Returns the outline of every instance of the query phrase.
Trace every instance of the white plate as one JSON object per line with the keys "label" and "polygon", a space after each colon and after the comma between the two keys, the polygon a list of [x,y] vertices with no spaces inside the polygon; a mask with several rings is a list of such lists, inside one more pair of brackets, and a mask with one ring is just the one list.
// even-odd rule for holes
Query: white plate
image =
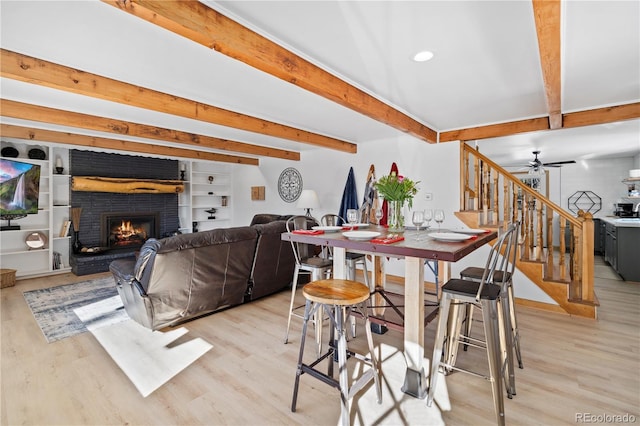
{"label": "white plate", "polygon": [[343,236],[351,240],[360,241],[365,241],[370,240],[377,237],[381,235],[381,232],[370,231],[349,231],[341,233]]}
{"label": "white plate", "polygon": [[457,229],[453,230],[457,233],[468,234],[476,235],[474,234],[482,234],[488,232],[487,230],[483,229],[474,229],[467,228],[463,229]]}
{"label": "white plate", "polygon": [[344,223],[342,227],[346,227],[351,228],[351,227],[356,228],[364,228],[369,227],[369,224],[367,223],[358,223],[354,224]]}
{"label": "white plate", "polygon": [[343,229],[342,228],[341,226],[313,226],[312,229],[315,230],[321,230],[327,233],[337,232]]}
{"label": "white plate", "polygon": [[432,233],[428,234],[428,236],[440,241],[453,241],[455,242],[464,241],[470,238],[472,236],[458,233],[447,233],[443,232],[441,233]]}

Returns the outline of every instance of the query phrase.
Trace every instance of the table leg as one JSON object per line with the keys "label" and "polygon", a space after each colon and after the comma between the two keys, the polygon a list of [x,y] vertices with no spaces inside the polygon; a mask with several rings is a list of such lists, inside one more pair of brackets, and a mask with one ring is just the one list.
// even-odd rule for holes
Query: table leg
{"label": "table leg", "polygon": [[[373,268],[371,280],[372,285],[371,288],[372,291],[378,288],[384,289],[386,286],[386,276],[384,268],[385,264],[384,257],[378,256],[373,256]],[[383,316],[386,308],[382,307],[385,303],[384,298],[377,292],[375,292],[372,301],[372,305],[378,307],[373,309],[373,316]]]}
{"label": "table leg", "polygon": [[347,279],[346,262],[346,249],[341,247],[333,247],[333,278],[338,279]]}
{"label": "table leg", "polygon": [[404,333],[404,353],[407,364],[407,369],[402,391],[417,398],[423,398],[427,397],[425,372],[423,367],[424,349],[424,272],[423,259],[411,257],[405,257],[405,310]]}

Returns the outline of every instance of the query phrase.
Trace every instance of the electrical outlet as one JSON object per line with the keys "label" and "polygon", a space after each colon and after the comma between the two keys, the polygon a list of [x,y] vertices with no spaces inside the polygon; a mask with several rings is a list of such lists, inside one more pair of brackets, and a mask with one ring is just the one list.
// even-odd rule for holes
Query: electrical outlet
{"label": "electrical outlet", "polygon": [[433,197],[432,193],[426,193],[425,196],[425,200],[428,201],[432,201]]}

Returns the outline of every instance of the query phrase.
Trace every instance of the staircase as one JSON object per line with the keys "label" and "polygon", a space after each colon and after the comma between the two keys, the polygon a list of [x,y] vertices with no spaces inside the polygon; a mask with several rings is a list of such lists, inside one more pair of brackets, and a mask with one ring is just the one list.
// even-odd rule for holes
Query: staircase
{"label": "staircase", "polygon": [[[474,228],[501,228],[513,221],[520,220],[522,224],[519,240],[519,253],[516,267],[549,296],[568,314],[596,319],[598,302],[593,287],[594,265],[593,219],[591,214],[580,211],[576,218],[528,185],[466,144],[461,142],[461,188],[460,211],[455,215],[468,226]],[[527,181],[535,187],[535,176],[527,175]]]}

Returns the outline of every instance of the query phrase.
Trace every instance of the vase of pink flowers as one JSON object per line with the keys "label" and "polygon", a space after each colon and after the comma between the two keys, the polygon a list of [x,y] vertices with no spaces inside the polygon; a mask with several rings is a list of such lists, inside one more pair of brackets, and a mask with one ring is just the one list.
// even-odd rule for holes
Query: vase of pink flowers
{"label": "vase of pink flowers", "polygon": [[375,185],[378,192],[388,203],[388,212],[387,223],[390,232],[400,232],[404,231],[404,219],[403,208],[406,203],[410,209],[412,206],[413,198],[418,192],[417,184],[420,183],[393,172],[390,174],[382,177],[377,181]]}

